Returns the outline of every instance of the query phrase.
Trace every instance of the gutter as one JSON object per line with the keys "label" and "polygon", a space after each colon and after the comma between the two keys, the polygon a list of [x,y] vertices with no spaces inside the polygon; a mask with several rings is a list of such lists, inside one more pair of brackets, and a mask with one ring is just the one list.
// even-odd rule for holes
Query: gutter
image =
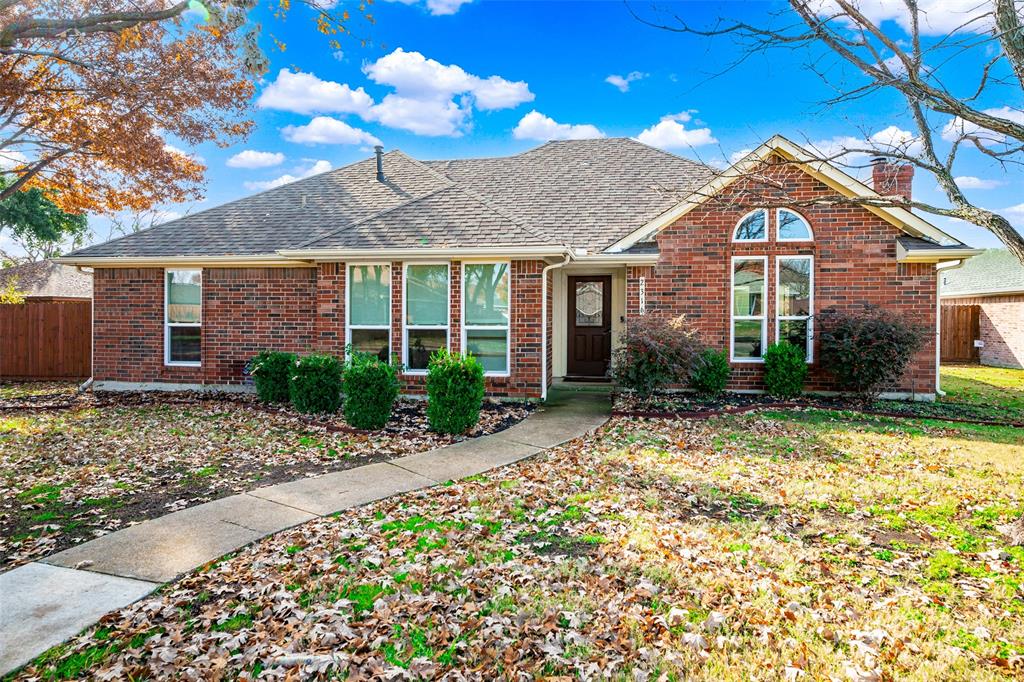
{"label": "gutter", "polygon": [[548,379],[547,375],[548,369],[547,352],[548,344],[548,298],[547,294],[548,284],[548,274],[551,270],[564,267],[573,259],[571,251],[566,251],[562,262],[548,265],[543,268],[541,273],[542,285],[542,323],[541,374],[541,402],[545,401],[547,397],[548,383]]}
{"label": "gutter", "polygon": [[203,266],[209,267],[226,266],[262,266],[266,267],[279,266],[294,266],[312,265],[312,263],[302,263],[274,254],[264,254],[260,255],[234,256],[229,255],[215,256],[161,256],[139,257],[107,257],[71,256],[52,259],[59,264],[81,267],[113,267],[117,268],[128,267]]}
{"label": "gutter", "polygon": [[984,253],[984,250],[967,247],[961,248],[940,247],[933,249],[914,249],[909,251],[897,241],[897,262],[904,263],[925,263],[942,262],[969,258]]}
{"label": "gutter", "polygon": [[321,261],[333,261],[388,258],[398,260],[408,260],[420,258],[452,258],[497,257],[508,259],[513,258],[534,258],[546,256],[564,256],[568,250],[565,246],[549,246],[527,247],[512,245],[469,248],[463,247],[421,247],[366,249],[284,249],[277,252],[280,257],[287,259],[303,259]]}

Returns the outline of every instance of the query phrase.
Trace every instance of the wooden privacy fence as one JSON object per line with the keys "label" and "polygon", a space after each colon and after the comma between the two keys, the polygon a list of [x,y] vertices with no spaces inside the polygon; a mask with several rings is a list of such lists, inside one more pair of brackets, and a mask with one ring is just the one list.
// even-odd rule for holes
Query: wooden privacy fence
{"label": "wooden privacy fence", "polygon": [[91,376],[91,301],[32,302],[30,298],[25,304],[0,304],[0,379],[61,379],[84,378]]}
{"label": "wooden privacy fence", "polygon": [[979,348],[974,346],[974,341],[980,338],[980,305],[942,305],[941,310],[941,333],[940,362],[979,362]]}

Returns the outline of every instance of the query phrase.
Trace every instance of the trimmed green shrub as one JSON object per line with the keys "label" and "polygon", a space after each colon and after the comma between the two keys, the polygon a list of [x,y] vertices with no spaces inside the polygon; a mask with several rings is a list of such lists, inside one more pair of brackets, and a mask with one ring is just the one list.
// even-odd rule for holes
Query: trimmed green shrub
{"label": "trimmed green shrub", "polygon": [[431,355],[428,365],[426,384],[428,399],[427,412],[428,422],[433,430],[441,433],[460,434],[477,423],[484,394],[484,368],[473,355],[461,355],[442,348]]}
{"label": "trimmed green shrub", "polygon": [[264,402],[287,402],[290,398],[289,386],[291,373],[296,362],[297,358],[296,354],[276,351],[262,350],[252,359],[250,374],[253,376],[258,398]]}
{"label": "trimmed green shrub", "polygon": [[300,413],[332,413],[337,411],[341,403],[341,386],[342,366],[336,357],[324,354],[312,354],[300,358],[294,367],[290,379],[290,398],[293,405]]}
{"label": "trimmed green shrub", "polygon": [[697,393],[707,396],[717,396],[724,391],[731,374],[731,368],[728,355],[725,351],[720,351],[710,348],[706,348],[696,357],[689,379],[689,384]]}
{"label": "trimmed green shrub", "polygon": [[764,356],[764,382],[768,394],[775,397],[785,399],[797,397],[802,393],[808,372],[808,368],[804,349],[796,346],[785,340],[771,344],[766,350]]}
{"label": "trimmed green shrub", "polygon": [[669,320],[653,316],[640,316],[629,321],[614,355],[611,374],[621,388],[643,394],[647,394],[672,384],[684,383],[701,348],[696,332],[686,326],[684,318],[680,317]]}
{"label": "trimmed green shrub", "polygon": [[372,430],[383,428],[391,416],[394,403],[399,393],[398,369],[395,365],[381,361],[378,356],[357,352],[351,352],[349,360],[344,365],[342,378],[343,398],[343,413],[346,421],[354,428]]}
{"label": "trimmed green shrub", "polygon": [[821,363],[835,378],[840,388],[866,402],[876,399],[881,392],[902,376],[914,354],[923,346],[928,328],[907,322],[902,316],[876,306],[865,306],[863,310],[855,312],[830,308],[817,316],[820,342],[819,353]]}

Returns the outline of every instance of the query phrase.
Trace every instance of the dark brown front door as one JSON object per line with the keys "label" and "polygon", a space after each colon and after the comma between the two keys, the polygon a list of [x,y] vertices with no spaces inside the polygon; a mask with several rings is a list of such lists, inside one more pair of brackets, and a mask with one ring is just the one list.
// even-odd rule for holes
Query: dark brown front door
{"label": "dark brown front door", "polygon": [[611,354],[611,276],[569,276],[568,281],[568,352],[567,375],[579,377],[604,377],[608,370]]}

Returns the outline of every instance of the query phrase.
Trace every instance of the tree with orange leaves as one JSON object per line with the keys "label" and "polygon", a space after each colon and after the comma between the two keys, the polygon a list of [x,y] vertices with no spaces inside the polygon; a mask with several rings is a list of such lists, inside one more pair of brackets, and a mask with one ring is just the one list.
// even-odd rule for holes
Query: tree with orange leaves
{"label": "tree with orange leaves", "polygon": [[[170,134],[190,145],[211,141],[224,146],[247,136],[253,124],[247,115],[255,80],[266,71],[267,61],[255,42],[261,27],[248,24],[248,14],[257,2],[251,0],[0,0],[0,165],[14,180],[0,190],[0,201],[23,188],[38,187],[65,211],[107,213],[125,210],[142,211],[156,204],[201,198],[204,167],[200,161],[167,144],[163,136]],[[304,0],[313,9],[317,28],[337,47],[339,34],[347,33],[348,12],[336,9],[334,0]],[[290,0],[278,0],[276,16],[281,19],[290,10]]]}

